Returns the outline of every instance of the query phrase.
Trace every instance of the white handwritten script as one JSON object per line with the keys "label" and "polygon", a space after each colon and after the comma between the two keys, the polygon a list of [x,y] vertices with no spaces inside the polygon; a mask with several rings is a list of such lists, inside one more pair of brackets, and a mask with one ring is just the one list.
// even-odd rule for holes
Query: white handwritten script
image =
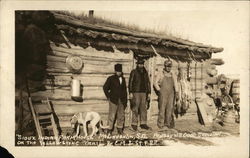
{"label": "white handwritten script", "polygon": [[159,146],[161,145],[163,140],[178,138],[194,138],[215,137],[219,137],[226,136],[226,134],[221,132],[204,133],[200,132],[195,132],[197,133],[184,133],[166,134],[154,133],[150,135],[150,136],[146,134],[138,133],[135,135],[131,135],[127,134],[123,135],[113,135],[99,134],[101,135],[95,137],[91,137],[77,136],[78,137],[70,136],[60,135],[58,139],[60,141],[56,141],[55,137],[53,136],[35,137],[37,136],[23,136],[19,134],[16,134],[16,146],[38,146],[42,144],[42,145],[47,146]]}

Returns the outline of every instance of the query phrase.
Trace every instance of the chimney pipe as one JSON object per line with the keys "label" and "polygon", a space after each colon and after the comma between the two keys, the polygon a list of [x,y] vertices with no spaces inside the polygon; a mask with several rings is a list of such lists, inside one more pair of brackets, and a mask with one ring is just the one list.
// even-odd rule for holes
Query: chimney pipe
{"label": "chimney pipe", "polygon": [[93,18],[94,14],[94,10],[89,10],[89,18]]}

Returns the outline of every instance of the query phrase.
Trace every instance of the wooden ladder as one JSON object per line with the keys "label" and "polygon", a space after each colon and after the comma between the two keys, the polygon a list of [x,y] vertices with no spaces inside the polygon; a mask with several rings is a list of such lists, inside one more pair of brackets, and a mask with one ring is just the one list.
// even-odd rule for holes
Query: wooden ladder
{"label": "wooden ladder", "polygon": [[45,131],[53,131],[53,133],[56,145],[60,144],[59,139],[59,133],[55,121],[54,117],[51,103],[49,99],[40,101],[40,107],[35,105],[35,106],[33,105],[31,97],[29,97],[29,105],[31,110],[35,125],[38,136],[39,141],[41,146],[45,146],[45,142],[44,141],[43,136],[45,136]]}

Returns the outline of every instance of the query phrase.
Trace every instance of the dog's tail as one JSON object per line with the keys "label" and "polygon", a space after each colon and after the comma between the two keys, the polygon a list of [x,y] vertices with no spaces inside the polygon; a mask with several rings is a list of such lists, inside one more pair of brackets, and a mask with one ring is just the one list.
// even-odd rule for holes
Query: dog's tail
{"label": "dog's tail", "polygon": [[100,120],[100,127],[103,129],[108,129],[109,127],[110,126],[105,126],[104,127],[103,122],[104,121]]}

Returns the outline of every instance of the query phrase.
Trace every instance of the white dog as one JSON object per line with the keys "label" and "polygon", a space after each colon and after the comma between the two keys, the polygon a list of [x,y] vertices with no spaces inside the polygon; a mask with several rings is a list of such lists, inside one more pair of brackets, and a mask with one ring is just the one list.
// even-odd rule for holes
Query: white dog
{"label": "white dog", "polygon": [[84,135],[85,137],[88,136],[87,129],[87,122],[91,122],[90,123],[92,130],[92,134],[91,132],[90,137],[95,136],[98,131],[97,125],[98,126],[102,129],[108,129],[109,126],[104,126],[102,125],[101,116],[96,112],[91,111],[89,112],[83,112],[77,113],[73,115],[70,121],[71,123],[71,127],[75,129],[76,127],[76,133],[74,137],[78,136],[80,132],[80,124],[84,125],[83,126]]}

